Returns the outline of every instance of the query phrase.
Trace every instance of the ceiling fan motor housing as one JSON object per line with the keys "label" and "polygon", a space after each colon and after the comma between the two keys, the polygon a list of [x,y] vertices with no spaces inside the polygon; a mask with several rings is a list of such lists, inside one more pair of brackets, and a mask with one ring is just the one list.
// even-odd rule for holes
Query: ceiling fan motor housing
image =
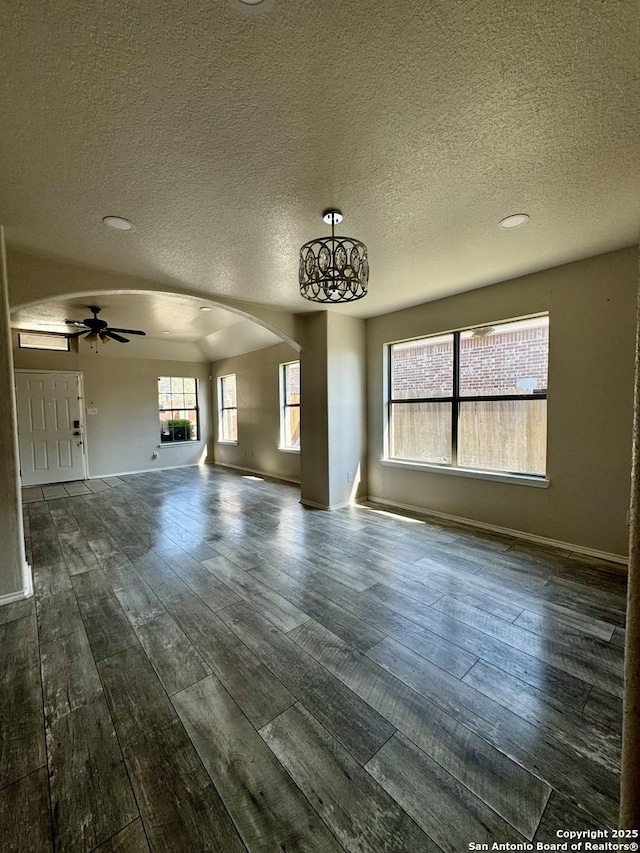
{"label": "ceiling fan motor housing", "polygon": [[95,340],[98,335],[104,343],[111,339],[123,343],[129,343],[128,339],[123,337],[118,333],[123,332],[126,334],[139,335],[144,336],[145,332],[141,330],[126,329],[114,327],[110,327],[107,321],[98,319],[98,314],[102,310],[97,306],[87,306],[94,316],[81,321],[69,320],[64,321],[68,324],[76,327],[81,326],[86,327],[68,337],[79,337],[84,334],[87,340]]}

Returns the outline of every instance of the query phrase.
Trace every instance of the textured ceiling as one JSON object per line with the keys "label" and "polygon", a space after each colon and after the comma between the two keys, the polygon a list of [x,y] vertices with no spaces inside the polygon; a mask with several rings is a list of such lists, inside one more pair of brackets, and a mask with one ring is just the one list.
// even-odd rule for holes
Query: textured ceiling
{"label": "textured ceiling", "polygon": [[[140,329],[146,332],[146,338],[132,336],[125,347],[109,347],[109,351],[122,355],[131,354],[137,357],[155,358],[160,357],[188,360],[216,361],[221,358],[255,350],[282,342],[279,337],[256,323],[228,310],[207,306],[205,301],[184,296],[161,293],[135,294],[110,294],[44,302],[15,311],[12,315],[13,329],[57,332],[74,331],[64,321],[68,319],[83,320],[91,315],[87,305],[98,305],[101,309],[99,319],[107,321],[111,327]],[[201,311],[201,306],[210,307],[209,311]],[[192,345],[178,347],[178,342]]]}
{"label": "textured ceiling", "polygon": [[[302,243],[327,231],[319,216],[324,207],[338,205],[346,215],[342,230],[368,244],[372,269],[369,297],[343,309],[357,316],[370,316],[637,242],[640,219],[640,7],[636,0],[478,0],[471,2],[408,0],[275,0],[267,15],[243,15],[223,0],[124,0],[117,4],[86,0],[46,3],[16,0],[3,17],[1,54],[0,213],[9,243],[35,252],[138,275],[206,295],[218,295],[304,311],[314,308],[297,294],[297,250]],[[138,230],[128,235],[108,231],[100,222],[107,213],[132,218]],[[496,227],[502,217],[522,210],[531,214],[530,224],[511,233]]]}

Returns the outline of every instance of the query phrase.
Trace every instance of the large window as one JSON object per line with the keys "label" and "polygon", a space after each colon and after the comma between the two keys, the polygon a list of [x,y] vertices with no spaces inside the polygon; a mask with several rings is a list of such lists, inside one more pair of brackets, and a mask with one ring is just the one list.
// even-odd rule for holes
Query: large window
{"label": "large window", "polygon": [[196,379],[192,377],[171,377],[166,376],[158,378],[159,408],[161,443],[193,441],[198,440],[200,430],[197,385]]}
{"label": "large window", "polygon": [[548,337],[549,319],[546,315],[393,344],[389,346],[388,430],[388,458],[393,459],[482,470],[544,476],[546,472]]}
{"label": "large window", "polygon": [[224,442],[229,442],[238,443],[237,416],[236,375],[231,374],[218,378],[218,440]]}
{"label": "large window", "polygon": [[280,364],[280,449],[287,450],[300,450],[300,361]]}

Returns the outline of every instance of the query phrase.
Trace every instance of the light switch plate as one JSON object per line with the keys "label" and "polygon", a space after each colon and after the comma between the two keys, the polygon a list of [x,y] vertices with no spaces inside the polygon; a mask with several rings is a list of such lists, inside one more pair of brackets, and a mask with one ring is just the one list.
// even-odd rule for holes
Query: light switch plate
{"label": "light switch plate", "polygon": [[87,408],[87,415],[97,415],[98,413],[98,408]]}

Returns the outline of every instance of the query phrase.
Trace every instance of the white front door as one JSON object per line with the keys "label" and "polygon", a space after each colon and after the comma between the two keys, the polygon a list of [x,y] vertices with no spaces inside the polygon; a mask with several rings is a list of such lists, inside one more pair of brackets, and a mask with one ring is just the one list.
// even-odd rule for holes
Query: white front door
{"label": "white front door", "polygon": [[80,377],[74,374],[58,373],[37,373],[16,371],[16,392],[22,484],[26,486],[84,479],[85,473],[80,398]]}

